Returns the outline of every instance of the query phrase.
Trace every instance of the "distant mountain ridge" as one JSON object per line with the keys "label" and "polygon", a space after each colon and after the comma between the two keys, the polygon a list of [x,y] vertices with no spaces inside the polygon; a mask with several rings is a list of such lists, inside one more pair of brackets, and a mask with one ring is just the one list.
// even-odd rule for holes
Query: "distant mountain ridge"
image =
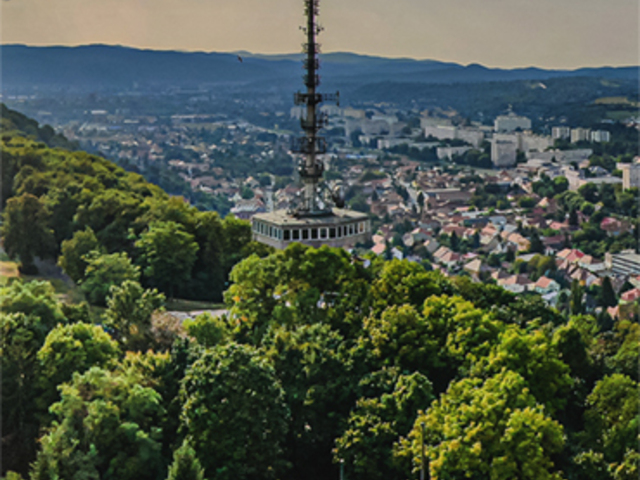
{"label": "distant mountain ridge", "polygon": [[[56,46],[44,47],[9,44],[2,46],[2,79],[4,91],[9,92],[34,88],[43,89],[119,90],[135,87],[193,87],[215,85],[287,88],[300,88],[301,62],[302,54],[263,55],[246,52],[218,53],[148,50],[120,46],[88,45],[73,47]],[[321,75],[327,88],[358,88],[367,84],[382,82],[444,84],[528,80],[539,80],[568,77],[592,77],[623,80],[638,80],[639,66],[619,67],[585,68],[573,70],[551,70],[532,67],[512,69],[490,68],[476,64],[464,66],[455,63],[405,58],[388,58],[362,55],[346,52],[321,54]]]}

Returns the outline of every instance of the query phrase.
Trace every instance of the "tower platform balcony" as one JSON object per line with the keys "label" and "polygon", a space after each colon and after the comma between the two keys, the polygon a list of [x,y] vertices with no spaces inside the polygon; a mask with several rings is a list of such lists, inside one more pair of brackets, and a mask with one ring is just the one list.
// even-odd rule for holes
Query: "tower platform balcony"
{"label": "tower platform balcony", "polygon": [[344,248],[352,248],[359,243],[364,243],[371,238],[371,225],[370,220],[366,214],[350,210],[334,208],[327,215],[319,216],[293,216],[285,210],[257,214],[252,219],[252,231],[254,240],[278,249],[285,249],[289,244],[299,242],[317,248],[323,245]]}

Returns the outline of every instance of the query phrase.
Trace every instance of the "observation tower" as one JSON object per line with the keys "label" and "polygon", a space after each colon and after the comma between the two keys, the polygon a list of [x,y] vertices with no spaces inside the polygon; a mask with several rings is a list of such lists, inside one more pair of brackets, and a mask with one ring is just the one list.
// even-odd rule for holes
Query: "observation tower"
{"label": "observation tower", "polygon": [[302,156],[297,167],[303,187],[296,200],[287,210],[280,210],[255,215],[252,220],[252,232],[255,240],[279,249],[284,249],[289,243],[298,242],[317,247],[324,245],[335,247],[352,247],[358,243],[362,243],[370,238],[371,225],[367,215],[360,212],[344,209],[344,199],[341,184],[334,185],[332,189],[322,181],[324,167],[323,156],[327,149],[326,139],[317,134],[327,124],[327,116],[319,111],[319,105],[325,101],[333,101],[339,104],[339,93],[325,94],[316,92],[320,82],[318,73],[319,65],[318,57],[319,45],[316,41],[316,36],[323,30],[316,22],[319,9],[319,0],[305,0],[306,25],[300,28],[306,33],[306,42],[302,45],[305,56],[303,61],[305,93],[298,92],[294,94],[294,104],[305,106],[305,113],[301,119],[301,126],[306,135],[293,139],[291,151]]}

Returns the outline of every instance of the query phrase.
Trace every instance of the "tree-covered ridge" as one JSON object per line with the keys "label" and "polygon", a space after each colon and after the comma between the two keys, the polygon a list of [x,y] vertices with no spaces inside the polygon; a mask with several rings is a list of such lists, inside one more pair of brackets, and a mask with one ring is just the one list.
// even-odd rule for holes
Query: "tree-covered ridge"
{"label": "tree-covered ridge", "polygon": [[159,288],[169,295],[198,299],[220,300],[229,271],[235,263],[252,251],[265,249],[252,243],[249,223],[230,217],[223,219],[214,212],[201,212],[178,197],[171,197],[138,174],[131,173],[100,157],[83,152],[48,147],[43,143],[28,137],[31,131],[40,132],[39,127],[15,112],[7,110],[7,117],[3,119],[1,148],[3,177],[2,190],[4,247],[9,256],[20,260],[23,273],[35,272],[35,258],[58,260],[68,275],[82,286],[91,302],[104,305],[109,286],[127,279],[139,280],[146,286]]}
{"label": "tree-covered ridge", "polygon": [[0,129],[4,135],[17,135],[41,142],[43,142],[50,147],[58,147],[73,150],[77,149],[77,145],[73,142],[68,141],[63,135],[57,134],[50,125],[39,126],[38,122],[18,112],[8,108],[2,103],[0,103]]}
{"label": "tree-covered ridge", "polygon": [[214,479],[327,478],[335,476],[341,461],[349,479],[410,479],[419,475],[423,440],[431,478],[560,479],[628,479],[638,475],[638,348],[640,325],[625,320],[610,331],[602,331],[591,316],[563,317],[535,298],[521,299],[493,285],[474,284],[465,278],[449,279],[407,261],[356,258],[339,249],[313,249],[297,244],[263,258],[254,255],[240,262],[231,273],[232,284],[225,295],[229,314],[215,318],[206,314],[170,330],[150,318],[163,298],[131,281],[111,290],[101,328],[92,326],[87,309],[59,304],[47,284],[15,282],[2,290],[3,392],[11,392],[11,401],[3,401],[4,434],[11,436],[12,467],[26,474],[29,461],[31,479],[72,478],[72,471],[83,478],[120,479],[209,478]]}

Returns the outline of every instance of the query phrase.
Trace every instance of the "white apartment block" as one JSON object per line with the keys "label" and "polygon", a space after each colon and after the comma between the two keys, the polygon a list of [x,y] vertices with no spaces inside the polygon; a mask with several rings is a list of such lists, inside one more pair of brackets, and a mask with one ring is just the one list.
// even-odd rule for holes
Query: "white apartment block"
{"label": "white apartment block", "polygon": [[636,157],[635,163],[628,164],[618,163],[616,168],[622,171],[622,181],[623,189],[627,190],[631,188],[640,188],[640,157]]}
{"label": "white apartment block", "polygon": [[352,132],[360,130],[365,135],[379,135],[393,133],[398,133],[405,126],[404,122],[401,126],[396,118],[396,123],[392,124],[385,120],[376,120],[348,118],[345,123],[345,132],[348,137]]}
{"label": "white apartment block", "polygon": [[552,127],[552,138],[553,140],[560,139],[569,139],[571,135],[571,129],[570,127],[562,126]]}
{"label": "white apartment block", "polygon": [[619,275],[623,276],[630,275],[634,276],[640,274],[640,254],[635,253],[633,250],[627,250],[617,254],[605,253],[605,267],[615,275]]}
{"label": "white apartment block", "polygon": [[549,148],[553,146],[553,139],[548,136],[532,135],[534,134],[522,133],[518,132],[517,134],[519,141],[518,149],[524,152],[537,151],[544,151]]}
{"label": "white apartment block", "polygon": [[591,183],[599,187],[601,184],[608,184],[612,185],[621,184],[624,182],[620,178],[609,175],[598,177],[585,177],[581,171],[580,172],[567,167],[563,172],[569,183],[569,190],[576,191],[584,185]]}
{"label": "white apartment block", "polygon": [[506,141],[515,143],[516,149],[526,153],[529,152],[543,152],[553,145],[552,137],[535,135],[527,132],[514,132],[512,133],[495,133],[492,138],[502,141]]}
{"label": "white apartment block", "polygon": [[510,167],[516,165],[517,145],[517,141],[507,138],[500,138],[496,135],[492,140],[491,145],[491,160],[495,167]]}
{"label": "white apartment block", "polygon": [[441,140],[448,139],[455,139],[457,132],[456,133],[457,127],[453,126],[445,125],[433,125],[429,126],[424,126],[424,133],[425,137],[431,136]]}
{"label": "white apartment block", "polygon": [[377,140],[377,149],[388,149],[404,144],[411,144],[412,140],[409,138],[383,138]]}
{"label": "white apartment block", "polygon": [[547,150],[539,152],[525,152],[527,159],[532,160],[530,159],[550,161],[554,159],[560,163],[569,163],[574,162],[579,163],[589,158],[593,152],[591,149],[577,149],[573,150]]}
{"label": "white apartment block", "polygon": [[576,128],[571,130],[570,139],[571,143],[576,143],[580,141],[591,141],[591,130],[586,128]]}
{"label": "white apartment block", "polygon": [[592,142],[609,142],[610,140],[610,132],[605,130],[595,130],[597,131],[592,131],[590,137]]}
{"label": "white apartment block", "polygon": [[461,155],[468,151],[472,149],[472,147],[466,146],[460,146],[456,147],[437,147],[436,152],[438,159],[451,159],[455,155]]}
{"label": "white apartment block", "polygon": [[463,140],[472,145],[476,148],[480,147],[485,138],[484,132],[478,128],[472,127],[459,127],[456,132],[457,136],[456,138]]}
{"label": "white apartment block", "polygon": [[422,117],[420,120],[421,128],[433,127],[442,126],[452,126],[451,121],[447,119],[430,117]]}
{"label": "white apartment block", "polygon": [[448,125],[427,125],[423,127],[425,137],[431,136],[441,140],[450,139],[460,139],[472,145],[477,148],[481,145],[485,138],[485,135],[483,131],[476,127],[459,127]]}
{"label": "white apartment block", "polygon": [[499,116],[494,120],[494,130],[497,132],[513,132],[518,129],[523,130],[531,130],[531,120],[525,117],[519,116],[511,113],[507,115]]}

